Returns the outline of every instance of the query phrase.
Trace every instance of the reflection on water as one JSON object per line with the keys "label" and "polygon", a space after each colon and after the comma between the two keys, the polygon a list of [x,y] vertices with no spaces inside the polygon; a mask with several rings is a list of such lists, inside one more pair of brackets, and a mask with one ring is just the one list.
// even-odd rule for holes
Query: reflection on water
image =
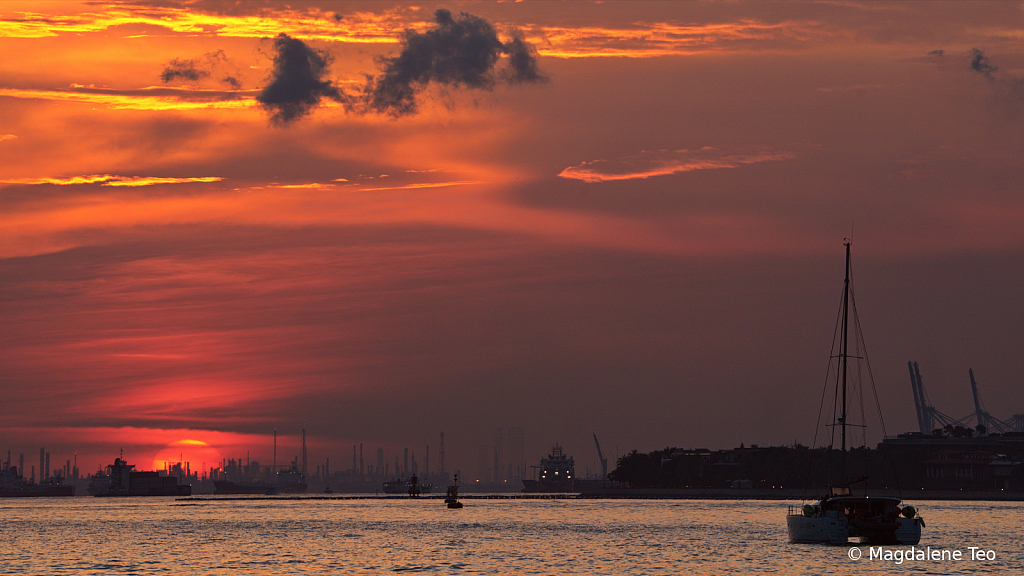
{"label": "reflection on water", "polygon": [[[1,574],[371,574],[424,572],[447,574],[867,574],[915,573],[944,574],[1011,572],[1024,564],[1017,536],[1024,504],[985,502],[914,502],[928,523],[919,547],[962,549],[965,561],[905,561],[902,565],[870,558],[866,548],[860,561],[850,560],[848,547],[788,544],[785,520],[787,501],[467,500],[463,510],[448,510],[441,500],[246,500],[181,502],[168,498],[126,499],[69,498],[0,500]],[[971,562],[969,546],[995,550],[996,561]]]}

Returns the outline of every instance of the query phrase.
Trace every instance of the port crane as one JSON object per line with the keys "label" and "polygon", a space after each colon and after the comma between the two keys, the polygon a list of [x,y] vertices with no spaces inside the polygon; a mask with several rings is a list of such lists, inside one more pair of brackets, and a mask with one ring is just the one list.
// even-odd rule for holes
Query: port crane
{"label": "port crane", "polygon": [[604,457],[602,452],[595,432],[593,435],[597,449],[599,458],[601,464],[602,472],[601,480],[608,480],[608,460]]}
{"label": "port crane", "polygon": [[[984,431],[995,432],[1024,432],[1024,415],[1016,413],[1010,421],[999,420],[991,416],[985,409],[979,394],[976,380],[973,373],[973,369],[969,369],[969,373],[975,408],[974,414],[958,419],[953,418],[931,406],[922,381],[917,361],[908,363],[920,434],[931,434],[937,429],[960,426],[966,428],[972,428],[979,431],[977,427],[982,426]],[[969,426],[968,421],[973,417],[975,421],[975,427]]]}
{"label": "port crane", "polygon": [[1017,431],[1024,431],[1021,427],[1024,416],[1018,414],[1013,417],[1014,421],[1005,421],[994,418],[985,409],[980,397],[974,375],[973,369],[969,369],[969,373],[975,407],[975,415],[978,426],[983,426],[986,431],[993,431],[1001,433]]}

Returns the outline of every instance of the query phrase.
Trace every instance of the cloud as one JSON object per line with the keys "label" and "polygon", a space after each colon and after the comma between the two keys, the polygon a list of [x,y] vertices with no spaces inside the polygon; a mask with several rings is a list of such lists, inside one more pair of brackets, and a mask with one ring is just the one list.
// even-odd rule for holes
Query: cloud
{"label": "cloud", "polygon": [[977,48],[973,48],[971,52],[971,68],[985,76],[986,78],[993,79],[992,74],[999,69],[991,64],[989,58],[985,55],[983,51]]}
{"label": "cloud", "polygon": [[161,75],[161,79],[165,84],[177,80],[189,80],[195,82],[210,75],[210,72],[199,68],[199,63],[197,59],[187,60],[183,60],[175,58],[167,65]]}
{"label": "cloud", "polygon": [[12,134],[0,134],[0,141],[10,140],[18,138],[16,137],[18,136]]}
{"label": "cloud", "polygon": [[[982,76],[986,80],[986,85],[994,102],[1003,110],[1011,110],[1014,115],[1018,115],[1020,111],[1020,104],[1024,97],[1024,78],[1016,75],[1012,72],[1003,71],[993,63],[989,56],[981,48],[972,48],[969,52],[960,54],[956,62],[956,68],[981,81]],[[937,64],[940,70],[945,70],[943,50],[934,50],[928,53],[929,61]],[[966,59],[967,66],[963,65]]]}
{"label": "cloud", "polygon": [[[543,81],[545,77],[538,71],[535,49],[517,35],[504,44],[499,38],[494,28],[487,20],[464,12],[456,16],[444,8],[435,11],[435,26],[422,33],[406,31],[399,56],[379,58],[380,75],[368,77],[364,90],[365,104],[370,110],[395,116],[407,115],[416,112],[418,93],[432,83],[455,87],[489,90],[500,81],[512,84]],[[502,54],[508,57],[507,64],[499,70],[498,64]]]}
{"label": "cloud", "polygon": [[792,160],[796,157],[793,153],[722,154],[719,150],[712,148],[705,148],[696,151],[676,150],[644,151],[638,154],[612,161],[602,160],[584,162],[577,166],[567,167],[557,175],[563,178],[581,180],[587,182],[599,182],[621,180],[640,179],[704,169],[736,168],[742,165],[770,161]]}
{"label": "cloud", "polygon": [[302,41],[282,33],[277,36],[274,42],[276,52],[271,80],[256,98],[265,109],[271,112],[271,121],[278,125],[285,125],[308,114],[321,103],[322,98],[328,98],[339,101],[346,101],[342,92],[329,81],[323,78],[332,59],[329,53],[313,49]]}
{"label": "cloud", "polygon": [[74,176],[66,178],[29,178],[0,180],[0,185],[38,185],[43,184],[62,185],[99,184],[103,186],[126,187],[135,187],[162,184],[195,183],[204,183],[222,181],[222,177],[200,177],[182,178],[160,177],[139,177],[117,176],[109,175],[92,175]]}
{"label": "cloud", "polygon": [[[215,71],[229,63],[223,49],[205,54],[201,57],[190,59],[175,58],[166,65],[160,77],[165,84],[177,81],[187,81],[195,83],[212,76]],[[225,74],[221,81],[236,90],[241,88],[240,82],[230,74]]]}

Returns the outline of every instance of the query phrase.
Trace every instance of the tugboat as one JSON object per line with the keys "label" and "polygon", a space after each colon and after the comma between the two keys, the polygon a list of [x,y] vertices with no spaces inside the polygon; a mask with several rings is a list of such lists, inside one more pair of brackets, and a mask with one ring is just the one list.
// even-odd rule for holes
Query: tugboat
{"label": "tugboat", "polygon": [[523,480],[524,487],[521,491],[525,493],[538,492],[574,492],[575,485],[574,459],[570,456],[566,456],[561,446],[557,442],[547,458],[542,458],[540,467],[534,467],[540,469],[540,478],[536,480]]}
{"label": "tugboat", "polygon": [[[900,507],[901,500],[897,498],[854,495],[850,486],[866,482],[866,477],[858,481],[838,486],[829,486],[826,495],[815,503],[798,507],[790,506],[787,521],[790,543],[811,543],[846,544],[851,537],[859,538],[862,543],[916,545],[920,540],[924,520],[917,516],[913,506]],[[837,326],[839,350],[831,356],[840,360],[836,376],[836,405],[841,414],[837,414],[833,426],[841,429],[841,443],[839,478],[845,475],[846,433],[847,423],[847,382],[850,371],[848,365],[849,355],[850,309],[852,304],[855,329],[855,358],[866,357],[859,328],[855,305],[852,298],[850,255],[850,242],[846,241],[846,271],[841,314],[841,324]]]}

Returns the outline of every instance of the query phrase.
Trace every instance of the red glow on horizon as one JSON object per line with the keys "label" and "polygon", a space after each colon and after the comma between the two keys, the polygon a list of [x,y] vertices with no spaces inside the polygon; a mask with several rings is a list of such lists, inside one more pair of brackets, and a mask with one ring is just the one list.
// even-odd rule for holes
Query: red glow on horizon
{"label": "red glow on horizon", "polygon": [[191,471],[200,472],[212,466],[217,467],[222,459],[222,455],[216,448],[201,440],[189,439],[182,439],[172,443],[157,453],[152,462],[152,469],[158,471],[167,469],[181,462],[184,469],[186,462]]}

